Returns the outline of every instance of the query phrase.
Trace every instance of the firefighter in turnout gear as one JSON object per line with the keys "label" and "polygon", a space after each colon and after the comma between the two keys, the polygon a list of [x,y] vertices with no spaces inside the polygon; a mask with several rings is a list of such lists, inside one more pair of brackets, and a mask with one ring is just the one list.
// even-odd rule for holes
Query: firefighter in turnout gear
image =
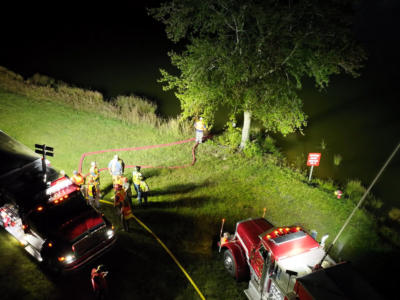
{"label": "firefighter in turnout gear", "polygon": [[207,129],[204,121],[202,117],[200,117],[199,120],[196,121],[194,125],[196,132],[196,143],[202,143],[204,134],[204,131]]}
{"label": "firefighter in turnout gear", "polygon": [[119,185],[116,185],[116,193],[114,199],[114,207],[116,207],[117,211],[120,215],[121,223],[125,231],[129,231],[128,220],[132,218],[133,218],[132,210],[126,198],[126,194],[125,191],[122,186],[122,185],[117,184]]}
{"label": "firefighter in turnout gear", "polygon": [[89,175],[92,179],[94,183],[96,194],[96,203],[99,203],[101,195],[100,188],[100,176],[98,168],[96,162],[92,161],[94,162],[91,162],[90,175]]}
{"label": "firefighter in turnout gear", "polygon": [[82,174],[78,173],[78,171],[74,170],[73,172],[73,176],[71,177],[71,181],[76,185],[79,187],[83,187],[81,186],[84,185],[85,181],[84,176],[83,178]]}
{"label": "firefighter in turnout gear", "polygon": [[126,201],[125,201],[121,203],[120,204],[120,216],[122,225],[125,231],[128,232],[129,230],[129,223],[128,223],[130,219],[133,219],[132,209],[131,206],[126,203]]}
{"label": "firefighter in turnout gear", "polygon": [[147,204],[149,188],[146,182],[145,181],[143,176],[139,176],[138,196],[138,202],[141,207],[142,203],[142,198],[145,206]]}
{"label": "firefighter in turnout gear", "polygon": [[106,299],[106,298],[108,291],[108,287],[107,282],[105,278],[109,272],[105,270],[105,269],[104,265],[100,265],[96,268],[91,269],[91,280],[92,286],[95,296],[96,299]]}
{"label": "firefighter in turnout gear", "polygon": [[128,178],[123,176],[120,180],[122,187],[122,188],[125,192],[126,196],[125,199],[125,203],[132,209],[133,209],[132,204],[132,192],[130,183]]}
{"label": "firefighter in turnout gear", "polygon": [[100,204],[99,203],[99,196],[97,195],[96,184],[94,180],[90,174],[87,178],[86,190],[87,200],[89,204],[93,207],[99,208]]}
{"label": "firefighter in turnout gear", "polygon": [[114,205],[114,207],[118,207],[125,202],[126,194],[122,187],[122,185],[118,184],[116,184],[115,187]]}
{"label": "firefighter in turnout gear", "polygon": [[140,172],[141,167],[139,166],[135,166],[135,169],[132,174],[132,180],[135,190],[138,196],[139,192],[139,185],[140,181],[139,177],[144,175]]}

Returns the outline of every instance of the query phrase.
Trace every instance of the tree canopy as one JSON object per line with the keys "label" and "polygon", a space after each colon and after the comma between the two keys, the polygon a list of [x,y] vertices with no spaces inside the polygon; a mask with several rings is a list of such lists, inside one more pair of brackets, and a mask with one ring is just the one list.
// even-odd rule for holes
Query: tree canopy
{"label": "tree canopy", "polygon": [[306,117],[298,93],[305,78],[312,78],[319,89],[327,87],[331,75],[343,72],[356,76],[366,57],[362,48],[354,39],[352,34],[353,0],[201,0],[171,0],[156,8],[150,10],[150,14],[165,25],[168,38],[175,42],[183,41],[187,46],[181,53],[169,52],[172,64],[178,68],[180,75],[173,75],[162,69],[162,80],[165,90],[175,89],[185,117],[202,114],[211,121],[217,108],[221,105],[229,108],[232,116],[245,112],[249,127],[251,118],[259,119],[268,131],[279,132],[285,135],[300,129],[306,125]]}

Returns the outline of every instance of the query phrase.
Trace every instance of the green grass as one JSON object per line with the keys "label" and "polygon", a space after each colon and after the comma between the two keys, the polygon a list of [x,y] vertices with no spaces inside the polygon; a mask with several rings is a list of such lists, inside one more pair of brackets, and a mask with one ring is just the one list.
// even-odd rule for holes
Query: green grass
{"label": "green grass", "polygon": [[[246,288],[246,283],[237,283],[226,275],[214,244],[222,218],[226,218],[226,229],[233,232],[236,221],[250,217],[260,217],[266,207],[266,218],[278,226],[298,224],[310,230],[318,230],[319,237],[329,232],[331,241],[355,205],[346,199],[337,200],[332,192],[309,186],[304,176],[289,169],[280,167],[268,160],[249,160],[237,154],[229,154],[211,141],[198,146],[196,166],[179,169],[143,169],[151,190],[150,207],[145,209],[136,208],[134,213],[158,235],[178,258],[191,275],[207,299],[245,299],[242,289]],[[92,151],[160,144],[189,138],[177,133],[141,123],[129,124],[116,119],[107,118],[97,113],[78,111],[67,105],[44,100],[35,100],[28,97],[0,91],[0,129],[31,148],[35,143],[44,144],[54,147],[55,156],[51,160],[53,166],[70,174],[77,168],[81,154]],[[133,233],[119,233],[120,241],[115,251],[117,259],[107,256],[104,261],[113,267],[110,274],[117,299],[126,299],[131,295],[138,295],[138,299],[198,299],[194,290],[159,245],[136,224],[132,224]],[[7,236],[1,231],[0,262],[15,260],[13,275],[30,284],[24,284],[25,291],[7,283],[4,268],[0,271],[1,287],[8,290],[11,295],[22,299],[41,298],[50,298],[56,288],[58,296],[65,294],[76,296],[65,283],[61,285],[42,276],[38,267],[12,246],[8,246]],[[372,249],[377,255],[384,254],[391,249],[379,242],[374,223],[363,211],[359,211],[340,239],[334,255],[357,262],[362,260]],[[136,164],[158,166],[183,165],[191,162],[191,144],[183,144],[178,146],[120,153],[126,164],[131,165]],[[101,174],[101,186],[105,200],[111,200],[111,177],[105,172]],[[106,153],[86,158],[84,171],[88,169],[90,161],[95,160],[104,168],[114,153]],[[103,204],[101,209],[120,230],[120,225],[112,207]],[[77,277],[89,283],[88,273],[80,273]],[[90,286],[84,285],[85,293],[90,293]],[[73,278],[66,281],[74,283]]]}

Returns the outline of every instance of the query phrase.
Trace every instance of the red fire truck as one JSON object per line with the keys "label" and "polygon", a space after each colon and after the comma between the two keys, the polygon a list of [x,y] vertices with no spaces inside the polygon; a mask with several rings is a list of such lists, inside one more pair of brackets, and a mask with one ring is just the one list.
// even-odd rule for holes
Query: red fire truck
{"label": "red fire truck", "polygon": [[248,299],[253,300],[329,300],[354,299],[382,299],[380,295],[354,270],[349,262],[336,264],[324,251],[324,242],[327,236],[323,237],[320,244],[309,234],[300,226],[276,227],[263,218],[242,220],[236,224],[236,233],[232,236],[226,235],[219,241],[219,248],[223,251],[224,265],[229,274],[238,280],[250,279],[248,288],[244,291]]}
{"label": "red fire truck", "polygon": [[[224,265],[229,274],[238,280],[249,278],[249,287],[244,291],[248,299],[256,300],[277,299],[281,300],[286,299],[296,299],[296,295],[293,290],[296,282],[296,278],[311,273],[319,264],[326,254],[322,246],[302,228],[298,226],[280,227],[276,227],[263,218],[243,220],[237,223],[235,234],[227,240],[220,242],[220,248],[223,253],[224,261]],[[334,261],[327,255],[322,264],[325,267],[334,264]]]}
{"label": "red fire truck", "polygon": [[[42,159],[26,147],[0,131],[0,155],[1,159],[0,170],[0,226],[17,239],[27,252],[53,271],[69,271],[79,267],[108,250],[114,244],[116,239],[112,224],[98,211],[87,204],[79,188],[67,177],[58,178],[58,173],[48,165],[45,177],[43,173]],[[42,178],[48,178],[45,183]]]}

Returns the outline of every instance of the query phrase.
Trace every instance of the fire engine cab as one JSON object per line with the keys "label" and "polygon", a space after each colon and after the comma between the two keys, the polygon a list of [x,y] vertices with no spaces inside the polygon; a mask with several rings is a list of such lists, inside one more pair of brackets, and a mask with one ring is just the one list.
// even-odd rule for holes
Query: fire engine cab
{"label": "fire engine cab", "polygon": [[[0,155],[1,159],[0,176],[0,226],[17,239],[27,252],[47,267],[54,271],[67,271],[75,269],[108,250],[116,242],[112,224],[106,219],[104,215],[87,204],[79,188],[67,177],[58,178],[57,172],[51,166],[46,167],[46,177],[43,173],[42,159],[34,154],[31,150],[0,131]],[[50,181],[44,182],[42,178],[46,178]]]}
{"label": "fire engine cab", "polygon": [[309,274],[318,267],[323,258],[322,267],[336,264],[326,253],[321,245],[309,234],[302,228],[298,226],[276,227],[263,218],[243,220],[237,223],[235,233],[230,239],[221,240],[219,246],[224,258],[224,265],[229,274],[238,280],[250,278],[248,288],[244,291],[248,299],[254,300],[279,299],[298,299],[294,289],[296,278]]}

